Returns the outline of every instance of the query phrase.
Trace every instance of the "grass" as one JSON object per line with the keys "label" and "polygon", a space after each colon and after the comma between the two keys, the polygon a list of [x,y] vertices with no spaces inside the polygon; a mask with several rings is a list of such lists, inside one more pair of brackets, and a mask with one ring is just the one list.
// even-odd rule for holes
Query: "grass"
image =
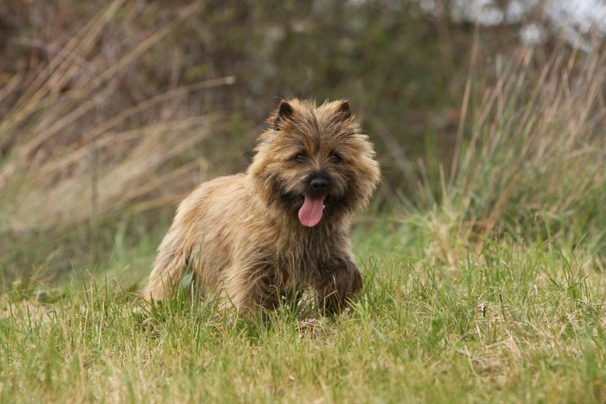
{"label": "grass", "polygon": [[366,290],[352,306],[351,312],[334,319],[301,319],[287,311],[278,312],[268,326],[231,318],[229,313],[218,313],[211,304],[199,302],[191,307],[178,301],[152,311],[111,282],[83,286],[75,281],[55,303],[41,303],[30,299],[10,302],[5,295],[0,322],[0,402],[459,402],[603,402],[606,398],[604,288],[603,274],[592,265],[592,256],[550,243],[530,244],[511,239],[488,243],[477,253],[469,252],[459,266],[451,268],[436,265],[424,253],[433,235],[412,225],[400,225],[384,219],[371,228],[358,228],[355,234],[357,257],[365,272]]}
{"label": "grass", "polygon": [[[0,99],[15,99],[0,126],[0,139],[7,150],[0,161],[0,376],[0,402],[516,402],[606,402],[606,317],[605,313],[606,189],[605,99],[606,51],[585,56],[561,47],[536,67],[531,52],[497,62],[493,80],[485,78],[473,59],[462,105],[454,155],[449,169],[432,157],[438,154],[428,136],[426,158],[413,170],[411,161],[404,164],[411,192],[389,200],[390,207],[358,222],[353,235],[357,260],[364,272],[365,289],[345,315],[329,319],[285,309],[275,313],[268,325],[237,318],[207,302],[190,303],[183,297],[161,307],[146,307],[134,292],[149,271],[154,251],[167,227],[158,213],[194,184],[197,171],[205,178],[207,163],[195,153],[200,144],[221,145],[209,135],[213,115],[186,109],[191,92],[232,83],[231,77],[172,87],[115,107],[112,95],[139,57],[197,10],[189,7],[133,44],[99,39],[114,32],[116,18],[134,22],[137,11],[115,0],[92,20],[20,91],[11,91],[21,76],[0,90]],[[71,281],[59,283],[52,275],[71,273]],[[84,250],[90,259],[70,261]]]}
{"label": "grass", "polygon": [[[201,2],[183,8],[169,20],[152,30],[139,30],[136,35],[127,35],[141,10],[121,0],[114,0],[104,6],[59,49],[49,49],[48,59],[40,68],[19,72],[0,90],[0,103],[4,107],[0,127],[0,145],[3,150],[0,161],[0,284],[24,283],[23,272],[51,280],[69,274],[72,262],[91,265],[108,258],[101,249],[108,249],[106,229],[128,226],[134,217],[153,211],[145,220],[152,221],[159,208],[176,203],[200,180],[207,177],[209,163],[199,151],[211,135],[216,115],[196,107],[193,97],[234,84],[235,78],[231,76],[197,81],[181,84],[177,81],[164,84],[141,80],[142,60],[155,47],[160,46],[177,27],[200,12]],[[125,87],[132,97],[122,96]]]}

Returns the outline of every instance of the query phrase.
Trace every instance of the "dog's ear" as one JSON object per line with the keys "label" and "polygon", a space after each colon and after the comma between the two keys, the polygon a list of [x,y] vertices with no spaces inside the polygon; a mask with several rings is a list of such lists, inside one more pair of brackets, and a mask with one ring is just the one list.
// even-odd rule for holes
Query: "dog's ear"
{"label": "dog's ear", "polygon": [[346,100],[342,100],[339,105],[335,111],[339,118],[344,121],[350,119],[352,116],[352,114],[349,102]]}
{"label": "dog's ear", "polygon": [[277,111],[273,116],[268,119],[268,121],[272,126],[274,130],[279,130],[284,122],[291,118],[294,114],[294,110],[291,104],[286,101],[282,100],[279,105]]}

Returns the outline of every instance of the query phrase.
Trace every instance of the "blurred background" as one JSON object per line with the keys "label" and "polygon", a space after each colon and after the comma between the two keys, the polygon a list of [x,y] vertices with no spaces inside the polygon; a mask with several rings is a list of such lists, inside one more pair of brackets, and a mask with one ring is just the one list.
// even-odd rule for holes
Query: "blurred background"
{"label": "blurred background", "polygon": [[[215,176],[243,171],[248,166],[255,138],[265,129],[265,120],[282,98],[348,99],[378,151],[384,180],[368,218],[429,210],[464,193],[467,199],[454,206],[469,232],[486,236],[523,222],[549,221],[551,230],[571,219],[570,208],[580,204],[574,190],[583,190],[584,210],[573,218],[590,231],[595,227],[597,247],[604,243],[604,139],[603,37],[606,33],[606,4],[599,0],[421,0],[205,1],[179,0],[1,0],[0,5],[0,269],[3,290],[34,282],[49,286],[68,275],[109,271],[144,273],[179,201],[199,183]],[[508,177],[493,167],[512,168]]]}

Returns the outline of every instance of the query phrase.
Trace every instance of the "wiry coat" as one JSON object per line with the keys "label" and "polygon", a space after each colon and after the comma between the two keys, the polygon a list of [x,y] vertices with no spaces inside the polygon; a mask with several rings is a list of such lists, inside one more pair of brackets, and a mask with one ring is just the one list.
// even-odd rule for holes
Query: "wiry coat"
{"label": "wiry coat", "polygon": [[[348,234],[354,212],[366,206],[381,176],[371,145],[353,117],[347,101],[336,101],[316,107],[313,103],[295,99],[288,102],[282,101],[276,113],[269,120],[271,127],[259,137],[253,162],[245,174],[217,178],[201,185],[181,203],[171,227],[162,242],[144,296],[157,300],[171,297],[190,268],[199,291],[208,296],[215,295],[243,312],[258,307],[275,308],[281,298],[308,286],[317,292],[319,305],[328,312],[337,312],[345,307],[346,299],[362,289],[362,277],[354,262]],[[324,203],[323,211],[317,212],[318,203]],[[302,213],[304,204],[308,204],[306,213]]]}

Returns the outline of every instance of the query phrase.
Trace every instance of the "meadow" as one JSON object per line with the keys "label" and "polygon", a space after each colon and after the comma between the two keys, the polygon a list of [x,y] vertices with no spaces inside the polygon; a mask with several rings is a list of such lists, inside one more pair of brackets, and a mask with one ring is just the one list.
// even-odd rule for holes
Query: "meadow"
{"label": "meadow", "polygon": [[[194,111],[195,95],[232,86],[236,79],[228,75],[173,86],[149,97],[135,93],[133,106],[118,104],[115,93],[129,76],[129,68],[148,57],[148,52],[198,9],[189,7],[139,41],[108,48],[99,45],[116,17],[134,25],[122,1],[115,1],[89,21],[35,76],[22,75],[3,84],[0,101],[11,102],[0,123],[0,171],[0,403],[153,402],[289,402],[324,403],[367,402],[464,402],[601,403],[606,401],[606,107],[605,99],[606,53],[601,49],[587,54],[560,44],[538,57],[530,48],[511,56],[497,56],[489,76],[481,63],[482,44],[476,28],[448,160],[437,133],[426,132],[418,159],[402,161],[401,138],[378,155],[387,173],[399,168],[408,185],[402,186],[387,174],[370,210],[360,214],[353,228],[354,254],[366,280],[364,292],[351,302],[349,311],[334,318],[319,317],[310,307],[280,307],[266,324],[218,310],[213,303],[181,296],[162,306],[148,306],[137,296],[178,200],[198,182],[220,173],[239,171],[256,129],[238,117]],[[371,140],[384,146],[391,139],[377,122],[367,127]],[[228,142],[213,136],[215,131],[232,134]],[[220,171],[211,168],[218,160],[226,163]]]}
{"label": "meadow", "polygon": [[[591,254],[584,248],[570,249],[550,241],[523,242],[511,238],[485,243],[480,250],[459,249],[447,245],[437,246],[423,219],[413,226],[387,220],[377,221],[373,227],[358,228],[355,233],[357,257],[365,272],[366,288],[349,312],[335,319],[302,316],[294,310],[278,310],[268,325],[253,323],[216,310],[210,303],[198,302],[190,306],[186,299],[152,310],[107,283],[73,283],[53,302],[46,303],[27,300],[3,306],[0,333],[2,355],[1,402],[373,402],[604,402],[605,357],[604,281]],[[435,246],[461,258],[455,265],[436,261]]]}

